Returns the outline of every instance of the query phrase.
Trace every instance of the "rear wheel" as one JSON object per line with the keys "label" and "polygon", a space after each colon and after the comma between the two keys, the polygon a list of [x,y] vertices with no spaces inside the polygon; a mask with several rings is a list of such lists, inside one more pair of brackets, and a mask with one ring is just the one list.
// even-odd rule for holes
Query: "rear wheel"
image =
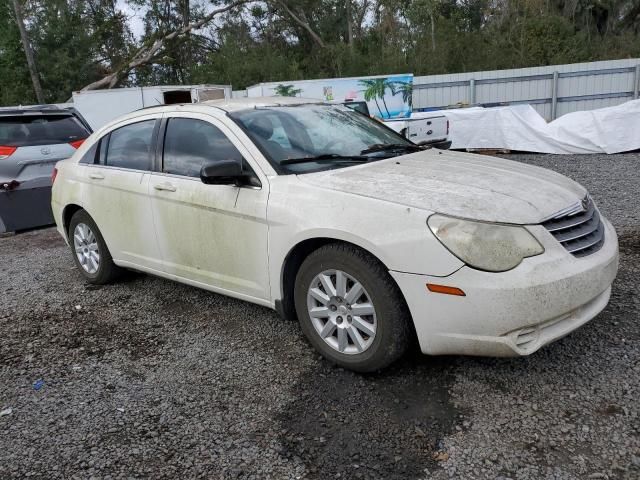
{"label": "rear wheel", "polygon": [[333,363],[357,371],[366,372],[378,370],[390,364],[405,352],[409,344],[409,314],[399,289],[383,265],[373,257],[353,246],[335,243],[325,246],[311,253],[302,264],[297,274],[294,294],[297,314],[303,331],[311,343],[326,358]]}
{"label": "rear wheel", "polygon": [[106,284],[112,282],[121,274],[122,270],[114,264],[110,253],[96,224],[86,211],[80,210],[73,215],[70,223],[68,237],[74,260],[80,272],[87,282],[94,284]]}

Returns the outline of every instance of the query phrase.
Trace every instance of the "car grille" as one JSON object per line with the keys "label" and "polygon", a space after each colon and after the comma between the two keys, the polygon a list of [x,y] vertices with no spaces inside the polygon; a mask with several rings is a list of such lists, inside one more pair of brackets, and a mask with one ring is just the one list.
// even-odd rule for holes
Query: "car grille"
{"label": "car grille", "polygon": [[601,219],[598,211],[590,197],[587,196],[582,203],[580,211],[563,214],[541,223],[565,248],[568,251],[576,257],[583,257],[591,254],[597,251],[602,247],[605,237],[604,225]]}

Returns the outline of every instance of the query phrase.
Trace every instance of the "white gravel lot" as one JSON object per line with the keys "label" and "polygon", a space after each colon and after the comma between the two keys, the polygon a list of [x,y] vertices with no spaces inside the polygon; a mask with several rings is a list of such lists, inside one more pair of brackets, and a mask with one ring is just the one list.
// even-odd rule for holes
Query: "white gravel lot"
{"label": "white gravel lot", "polygon": [[489,359],[465,357],[428,357],[414,353],[380,374],[359,375],[330,367],[306,344],[296,323],[284,321],[268,309],[137,273],[115,285],[97,288],[84,284],[73,266],[70,252],[52,228],[0,238],[0,478],[158,478],[387,479],[450,478],[473,479],[640,479],[640,154],[576,156],[512,155],[513,159],[557,170],[584,184],[620,235],[621,267],[609,306],[596,319],[571,335],[525,359]]}

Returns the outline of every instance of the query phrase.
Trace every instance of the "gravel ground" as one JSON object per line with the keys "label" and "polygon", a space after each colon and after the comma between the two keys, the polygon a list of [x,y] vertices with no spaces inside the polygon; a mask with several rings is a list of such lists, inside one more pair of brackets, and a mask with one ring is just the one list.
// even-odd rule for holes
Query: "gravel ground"
{"label": "gravel ground", "polygon": [[296,323],[284,321],[268,309],[140,274],[133,274],[116,285],[97,288],[82,283],[66,247],[53,228],[0,238],[0,478],[92,478],[168,477],[353,479],[474,478],[640,479],[640,297],[638,283],[640,276],[640,154],[610,156],[566,156],[512,155],[513,159],[558,170],[584,184],[618,230],[621,244],[621,268],[609,307],[588,325],[528,358],[490,359],[459,357],[428,357],[414,353],[380,374],[360,375],[329,367],[307,346]]}

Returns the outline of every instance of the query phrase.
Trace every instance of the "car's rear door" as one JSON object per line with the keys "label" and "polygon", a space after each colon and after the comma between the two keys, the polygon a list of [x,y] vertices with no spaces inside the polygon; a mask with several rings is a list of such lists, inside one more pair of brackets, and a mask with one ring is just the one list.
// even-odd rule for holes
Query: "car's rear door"
{"label": "car's rear door", "polygon": [[153,270],[160,270],[161,256],[155,236],[149,193],[149,179],[154,163],[155,149],[161,115],[150,115],[129,120],[103,137],[83,158],[80,164],[83,187],[83,206],[93,218],[101,232],[116,263],[127,266]]}
{"label": "car's rear door", "polygon": [[269,296],[267,245],[268,233],[266,220],[268,185],[264,178],[260,187],[239,187],[232,185],[205,185],[198,175],[203,164],[222,160],[235,160],[244,164],[244,168],[257,172],[248,161],[250,153],[223,123],[211,116],[184,112],[166,119],[160,134],[161,150],[159,171],[151,175],[150,186],[155,226],[163,258],[165,272],[195,284],[244,298],[266,301]]}

